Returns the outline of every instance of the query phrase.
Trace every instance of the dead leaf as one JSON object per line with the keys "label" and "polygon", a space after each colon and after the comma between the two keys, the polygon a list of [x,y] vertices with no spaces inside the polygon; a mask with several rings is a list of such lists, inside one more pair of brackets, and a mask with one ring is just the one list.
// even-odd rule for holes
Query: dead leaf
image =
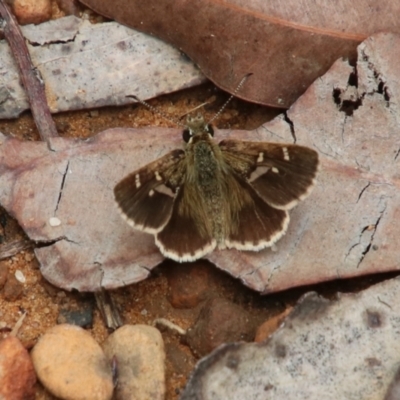
{"label": "dead leaf", "polygon": [[[398,63],[400,56],[400,37],[390,34],[378,34],[359,46],[359,61],[355,69],[344,61],[338,61],[325,76],[315,82],[288,113],[254,131],[216,132],[217,139],[229,137],[243,140],[293,142],[292,130],[298,144],[311,146],[319,151],[322,163],[317,186],[311,196],[292,211],[288,234],[277,243],[278,251],[265,250],[258,253],[231,250],[217,251],[209,255],[208,259],[255,290],[265,293],[317,282],[399,269],[399,251],[396,238],[400,236],[400,226],[397,222],[400,216],[399,164],[400,144],[398,125],[400,110],[400,81]],[[52,283],[69,290],[94,291],[100,288],[115,288],[145,279],[152,268],[163,260],[151,236],[132,229],[119,216],[113,201],[113,186],[125,175],[181,145],[181,136],[178,130],[150,128],[141,130],[118,129],[108,130],[86,141],[53,138],[50,152],[43,143],[24,143],[12,138],[1,137],[0,158],[0,203],[16,218],[31,239],[42,244],[36,251],[43,275]],[[350,84],[356,74],[358,78],[356,86]]]}
{"label": "dead leaf", "polygon": [[[199,70],[177,50],[161,41],[113,22],[92,25],[89,21],[70,16],[38,25],[28,25],[21,28],[26,38],[33,63],[38,69],[46,85],[46,94],[50,109],[54,112],[134,103],[134,99],[126,97],[133,94],[142,99],[146,99],[202,83],[205,79]],[[21,82],[7,43],[3,40],[0,45],[0,118],[15,118],[29,107]]]}
{"label": "dead leaf", "polygon": [[321,399],[334,400],[383,399],[388,387],[398,368],[400,349],[400,321],[397,308],[400,300],[399,277],[372,287],[358,294],[340,294],[337,300],[331,302],[312,293],[306,294],[283,323],[280,329],[271,335],[264,343],[234,344],[224,345],[200,361],[180,399],[185,400],[232,399],[261,399],[314,400]]}
{"label": "dead leaf", "polygon": [[341,57],[355,60],[357,45],[368,36],[381,31],[400,32],[399,18],[400,4],[393,0],[371,1],[355,2],[349,0],[315,2],[311,0],[299,2],[265,1],[261,0],[248,2],[232,1],[177,1],[83,0],[82,2],[101,14],[139,30],[156,36],[184,51],[217,86],[232,93],[242,77],[251,72],[253,76],[236,96],[247,100],[276,107],[289,107],[307,88],[313,81],[326,72],[335,60]]}

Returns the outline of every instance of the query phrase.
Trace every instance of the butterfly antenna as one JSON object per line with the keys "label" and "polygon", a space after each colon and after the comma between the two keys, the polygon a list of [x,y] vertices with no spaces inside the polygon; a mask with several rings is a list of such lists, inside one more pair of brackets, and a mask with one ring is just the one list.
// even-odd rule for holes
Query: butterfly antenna
{"label": "butterfly antenna", "polygon": [[239,91],[245,82],[252,73],[249,73],[243,77],[236,88],[232,94],[228,99],[223,105],[220,109],[208,122],[209,125],[212,121],[213,121],[218,118],[225,109],[230,102],[235,96]]}
{"label": "butterfly antenna", "polygon": [[199,109],[200,108],[204,107],[205,105],[210,104],[210,101],[206,101],[208,102],[205,102],[197,106],[180,116],[179,119],[180,120],[182,119],[189,114],[190,114]]}
{"label": "butterfly antenna", "polygon": [[155,115],[159,115],[160,116],[164,119],[177,125],[181,127],[185,127],[185,125],[178,120],[176,120],[172,118],[161,110],[151,105],[145,101],[134,95],[130,95],[126,97],[131,97],[154,113]]}

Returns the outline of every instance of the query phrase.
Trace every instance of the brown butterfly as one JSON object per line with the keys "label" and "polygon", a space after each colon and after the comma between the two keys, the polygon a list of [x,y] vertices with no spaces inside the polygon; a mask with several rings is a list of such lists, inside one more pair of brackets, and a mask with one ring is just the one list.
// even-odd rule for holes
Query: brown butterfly
{"label": "brown butterfly", "polygon": [[202,115],[187,118],[187,127],[183,132],[183,139],[186,143],[184,150],[177,149],[132,173],[116,185],[114,192],[116,201],[123,216],[130,225],[137,229],[154,235],[156,244],[164,256],[179,262],[192,261],[202,257],[217,248],[234,248],[240,250],[258,251],[271,246],[285,234],[289,221],[288,211],[309,195],[314,185],[318,166],[318,153],[312,149],[294,144],[288,144],[226,140],[216,143],[213,138],[214,131],[210,124],[206,124]]}

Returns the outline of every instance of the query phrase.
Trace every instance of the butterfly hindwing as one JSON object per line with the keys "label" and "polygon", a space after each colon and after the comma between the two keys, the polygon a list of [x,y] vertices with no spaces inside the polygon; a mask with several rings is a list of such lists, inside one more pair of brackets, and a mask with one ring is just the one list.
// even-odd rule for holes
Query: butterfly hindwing
{"label": "butterfly hindwing", "polygon": [[293,208],[299,201],[307,197],[315,183],[315,179],[318,167],[318,153],[307,147],[289,144],[238,141],[232,140],[225,140],[219,144],[226,163],[231,166],[236,173],[248,180],[252,186],[269,205],[275,208],[286,210]]}
{"label": "butterfly hindwing", "polygon": [[187,187],[183,184],[178,191],[169,220],[162,230],[156,234],[156,243],[162,253],[169,258],[179,262],[195,260],[212,251],[216,246],[216,241],[212,236],[212,232],[204,226],[200,225],[194,215],[195,211],[190,201],[194,196],[190,196],[190,191],[196,191],[196,187]]}
{"label": "butterfly hindwing", "polygon": [[181,183],[184,154],[184,150],[174,150],[163,157],[130,174],[116,185],[114,192],[115,198],[122,215],[130,225],[145,232],[154,234],[162,229],[168,221],[171,215],[176,191]]}

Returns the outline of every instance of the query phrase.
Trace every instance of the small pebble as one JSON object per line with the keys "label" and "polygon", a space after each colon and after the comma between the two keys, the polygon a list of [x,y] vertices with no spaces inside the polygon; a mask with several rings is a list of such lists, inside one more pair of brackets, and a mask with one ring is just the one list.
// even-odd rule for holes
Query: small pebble
{"label": "small pebble", "polygon": [[34,255],[30,253],[26,253],[24,257],[25,259],[25,261],[30,262],[34,259]]}
{"label": "small pebble", "polygon": [[163,340],[161,334],[156,328],[146,325],[125,325],[117,330],[109,336],[103,344],[104,351],[111,363],[113,359],[115,360],[118,385],[115,390],[115,400],[145,400],[149,399],[154,400],[164,400],[166,390],[165,375],[165,353]]}
{"label": "small pebble", "polygon": [[93,323],[93,307],[91,303],[84,302],[79,305],[79,309],[71,309],[66,307],[61,309],[59,315],[57,319],[57,323],[62,324],[60,323],[65,323],[79,326],[84,328],[88,328],[92,327]]}
{"label": "small pebble", "polygon": [[98,343],[84,329],[71,325],[64,324],[56,326],[48,330],[39,340],[32,350],[31,355],[35,370],[44,387],[55,396],[68,400],[111,400],[113,391],[112,372],[111,367]]}
{"label": "small pebble", "polygon": [[238,305],[233,303],[226,299],[222,298],[214,298],[207,301],[204,305],[194,326],[187,331],[187,342],[194,353],[203,356],[207,354],[220,345],[224,343],[243,341],[253,341],[257,322],[248,312]]}
{"label": "small pebble", "polygon": [[21,270],[16,270],[15,273],[15,277],[19,282],[24,283],[26,282],[26,278]]}
{"label": "small pebble", "polygon": [[49,220],[49,225],[53,227],[56,227],[61,225],[61,220],[59,218],[55,217],[51,217]]}
{"label": "small pebble", "polygon": [[167,343],[166,346],[166,356],[171,365],[174,372],[176,374],[184,376],[189,376],[193,370],[196,364],[196,360],[190,351],[185,352],[181,347],[174,343]]}
{"label": "small pebble", "polygon": [[194,308],[201,302],[214,293],[216,276],[215,269],[206,260],[199,260],[193,263],[182,265],[173,263],[170,268],[168,268],[167,276],[169,288],[168,293],[168,299],[172,306],[176,308]]}
{"label": "small pebble", "polygon": [[27,351],[18,339],[14,336],[9,336],[1,341],[0,342],[0,399],[11,400],[31,400],[35,399],[35,393],[34,386],[36,382],[36,378],[31,359]]}
{"label": "small pebble", "polygon": [[57,3],[61,10],[67,15],[72,15],[79,16],[79,9],[76,1],[74,0],[57,0]]}
{"label": "small pebble", "polygon": [[14,301],[21,297],[23,290],[23,285],[16,278],[14,274],[9,273],[8,276],[6,283],[4,286],[4,299],[7,301]]}
{"label": "small pebble", "polygon": [[49,20],[51,16],[51,0],[14,0],[11,4],[15,15],[21,25],[32,24],[38,24],[45,21]]}

